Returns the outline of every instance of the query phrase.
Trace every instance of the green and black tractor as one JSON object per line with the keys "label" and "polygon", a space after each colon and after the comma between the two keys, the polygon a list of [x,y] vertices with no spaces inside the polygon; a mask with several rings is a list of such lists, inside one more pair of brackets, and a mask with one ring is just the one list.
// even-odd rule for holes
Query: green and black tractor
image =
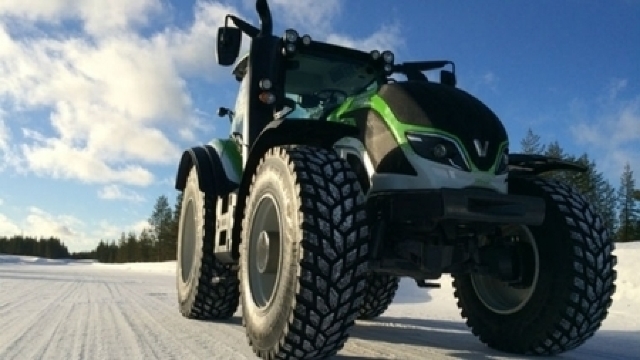
{"label": "green and black tractor", "polygon": [[[189,319],[229,319],[241,305],[243,322],[250,347],[263,359],[313,359],[333,356],[343,347],[356,320],[377,318],[392,303],[401,277],[413,278],[419,287],[438,287],[437,280],[444,274],[451,274],[458,306],[472,332],[490,347],[510,353],[552,355],[577,347],[593,335],[607,315],[615,287],[613,244],[602,218],[579,192],[567,185],[540,174],[554,170],[585,171],[578,165],[538,155],[510,154],[507,134],[497,115],[475,97],[457,87],[454,63],[447,61],[396,62],[392,51],[363,51],[317,41],[292,29],[274,36],[271,13],[266,0],[255,1],[261,26],[254,26],[236,16],[227,15],[217,37],[217,60],[220,66],[231,66],[239,87],[235,108],[220,108],[219,115],[231,119],[230,137],[185,150],[180,161],[175,187],[183,193],[177,253],[177,284],[180,312]],[[248,56],[238,58],[244,33],[251,40]],[[440,71],[437,81],[426,77],[426,71]]]}

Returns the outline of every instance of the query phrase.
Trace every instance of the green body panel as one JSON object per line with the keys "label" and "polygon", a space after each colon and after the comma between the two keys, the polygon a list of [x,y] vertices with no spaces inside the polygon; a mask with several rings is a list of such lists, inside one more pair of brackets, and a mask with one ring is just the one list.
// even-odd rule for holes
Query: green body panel
{"label": "green body panel", "polygon": [[414,153],[405,135],[409,132],[428,134],[436,134],[447,138],[458,144],[471,168],[471,171],[475,173],[485,173],[493,175],[496,167],[499,163],[500,159],[500,155],[509,144],[507,140],[500,144],[498,155],[494,161],[493,166],[487,171],[479,170],[473,162],[466,148],[456,135],[433,127],[410,125],[400,122],[385,101],[373,91],[369,91],[350,98],[346,101],[328,117],[328,121],[338,122],[355,126],[355,119],[349,117],[349,113],[355,110],[364,109],[370,109],[377,112],[383,118],[399,146],[406,153]]}
{"label": "green body panel", "polygon": [[237,144],[234,140],[229,138],[230,139],[214,139],[209,144],[215,149],[219,156],[227,179],[235,183],[239,184],[242,177],[243,170],[242,167],[242,157],[239,151]]}

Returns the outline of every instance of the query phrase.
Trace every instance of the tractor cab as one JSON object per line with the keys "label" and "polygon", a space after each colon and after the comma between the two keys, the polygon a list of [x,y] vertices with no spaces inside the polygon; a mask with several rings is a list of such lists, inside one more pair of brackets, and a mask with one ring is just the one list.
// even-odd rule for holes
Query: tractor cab
{"label": "tractor cab", "polygon": [[[387,81],[387,77],[393,72],[393,53],[376,51],[370,53],[313,40],[309,35],[302,36],[293,29],[286,30],[282,36],[272,35],[271,13],[258,2],[257,8],[261,21],[260,29],[233,15],[227,15],[224,26],[219,29],[217,44],[217,63],[224,66],[234,65],[233,76],[241,83],[232,120],[232,133],[241,134],[246,147],[251,148],[264,129],[273,121],[294,119],[301,120],[322,120],[348,98],[368,90],[375,91]],[[238,60],[238,55],[241,45],[242,33],[251,38],[249,53]]]}
{"label": "tractor cab", "polygon": [[335,109],[351,97],[367,91],[375,92],[384,83],[385,79],[382,66],[377,66],[373,58],[367,54],[355,57],[350,54],[344,53],[347,49],[336,47],[327,51],[315,51],[310,43],[308,48],[304,49],[285,60],[284,89],[287,103],[292,104],[293,110],[285,117],[289,119],[305,119],[324,120]]}
{"label": "tractor cab", "polygon": [[[279,100],[271,97],[257,98],[261,100],[274,100],[274,119],[304,119],[323,120],[350,97],[366,92],[376,92],[386,81],[384,62],[376,61],[384,57],[379,51],[366,53],[333,45],[312,41],[309,35],[303,36],[298,44],[296,40],[287,43],[287,39],[300,39],[298,33],[292,29],[285,31],[282,48],[289,51],[278,62],[281,67],[279,84],[275,84],[283,90],[284,97]],[[241,128],[240,122],[244,120],[246,113],[248,93],[250,55],[246,54],[238,60],[231,74],[241,83],[236,103],[234,119],[238,119],[232,127],[237,131]],[[385,51],[387,61],[392,62],[393,54]],[[298,48],[292,45],[303,45]],[[269,80],[270,86],[275,86]],[[278,101],[282,106],[277,106]]]}

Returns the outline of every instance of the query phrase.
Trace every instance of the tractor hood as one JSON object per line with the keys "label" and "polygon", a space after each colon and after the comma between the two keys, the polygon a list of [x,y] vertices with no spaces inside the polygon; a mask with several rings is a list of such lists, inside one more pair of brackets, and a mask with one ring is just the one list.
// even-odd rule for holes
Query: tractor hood
{"label": "tractor hood", "polygon": [[435,129],[449,134],[458,138],[478,170],[487,171],[493,166],[501,146],[507,139],[507,135],[503,125],[495,114],[478,99],[466,92],[457,88],[436,83],[411,81],[386,84],[381,87],[378,94],[387,104],[399,122],[409,125],[418,126]]}

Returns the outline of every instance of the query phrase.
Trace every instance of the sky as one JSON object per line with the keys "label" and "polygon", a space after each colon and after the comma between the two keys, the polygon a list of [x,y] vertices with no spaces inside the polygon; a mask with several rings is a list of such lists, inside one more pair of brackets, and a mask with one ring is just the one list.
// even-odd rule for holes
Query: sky
{"label": "sky", "polygon": [[[1,0],[0,5],[0,235],[58,236],[72,252],[93,249],[100,239],[116,239],[122,231],[143,230],[157,198],[165,194],[172,202],[177,194],[172,185],[182,150],[229,134],[229,122],[214,115],[219,106],[232,106],[238,85],[227,68],[215,65],[215,35],[227,12],[237,14],[255,23],[254,0],[219,1],[181,0],[113,0],[102,2],[74,0]],[[393,50],[397,60],[449,59],[455,61],[459,86],[482,100],[501,118],[510,136],[512,152],[516,152],[528,128],[540,135],[545,143],[557,140],[569,154],[588,153],[616,188],[624,163],[629,163],[639,182],[640,162],[640,0],[479,1],[283,0],[270,0],[277,33],[292,27],[317,39],[368,50]]]}

